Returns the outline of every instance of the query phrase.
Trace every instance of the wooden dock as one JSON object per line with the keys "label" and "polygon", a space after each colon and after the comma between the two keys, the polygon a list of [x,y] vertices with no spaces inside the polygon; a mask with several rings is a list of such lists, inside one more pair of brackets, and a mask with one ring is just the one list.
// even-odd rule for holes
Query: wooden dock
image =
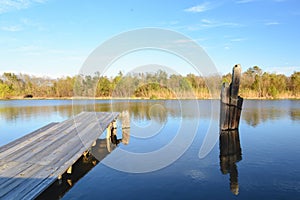
{"label": "wooden dock", "polygon": [[35,131],[0,148],[0,199],[34,199],[55,181],[60,176],[65,172],[80,158],[83,153],[87,151],[108,126],[108,125],[118,117],[119,113],[91,112],[83,112],[70,119],[60,123],[52,123]]}

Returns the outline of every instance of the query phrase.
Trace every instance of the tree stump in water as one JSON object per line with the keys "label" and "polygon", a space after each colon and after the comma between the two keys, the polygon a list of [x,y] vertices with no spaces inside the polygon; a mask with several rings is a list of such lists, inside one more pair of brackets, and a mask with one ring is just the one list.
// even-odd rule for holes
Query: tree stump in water
{"label": "tree stump in water", "polygon": [[221,96],[220,117],[220,129],[223,130],[233,130],[238,129],[239,125],[240,117],[242,108],[243,100],[238,94],[240,82],[241,74],[241,69],[240,65],[235,65],[233,68],[232,76],[232,80],[229,86],[228,83],[223,83],[221,91]]}

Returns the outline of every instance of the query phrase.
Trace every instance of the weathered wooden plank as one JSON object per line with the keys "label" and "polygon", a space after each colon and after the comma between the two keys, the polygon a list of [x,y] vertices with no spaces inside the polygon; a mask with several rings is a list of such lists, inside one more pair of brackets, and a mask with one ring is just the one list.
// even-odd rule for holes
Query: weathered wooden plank
{"label": "weathered wooden plank", "polygon": [[45,131],[46,130],[50,129],[51,127],[59,123],[53,122],[49,124],[48,124],[43,127],[36,130],[31,133],[24,136],[9,143],[1,147],[0,148],[0,153],[1,153],[8,150],[8,149],[15,150],[11,148],[16,147],[16,145],[18,145],[22,144],[22,142],[29,140],[27,139],[31,139],[35,136]]}
{"label": "weathered wooden plank", "polygon": [[25,191],[22,198],[19,199],[25,199],[23,200],[32,199],[32,197],[37,197],[41,192],[42,191],[56,181],[56,177],[47,177],[49,178],[41,179],[41,180],[38,185],[37,185],[29,191],[26,194]]}
{"label": "weathered wooden plank", "polygon": [[[51,168],[36,164],[34,164],[25,172],[27,172],[24,176],[24,178],[13,178],[14,182],[4,189],[12,189],[2,197],[5,199],[27,199],[23,197],[32,190],[36,190],[39,185],[43,182],[48,179],[48,181],[52,181],[56,180],[53,178],[49,178],[49,174],[54,170]],[[30,199],[33,197],[29,198]]]}
{"label": "weathered wooden plank", "polygon": [[[77,146],[81,144],[85,144],[86,148],[90,147],[93,141],[95,141],[99,135],[103,132],[101,129],[99,131],[98,123],[95,118],[94,121],[89,123],[88,125],[79,131],[77,135],[75,134],[72,138],[72,139],[68,141],[64,141],[63,143],[66,143],[67,148],[60,147],[55,149],[53,152],[46,157],[40,159],[41,163],[45,160],[54,162],[53,158],[58,157],[60,157],[56,155],[60,154],[64,154],[66,152],[71,152],[75,150],[77,151],[79,150],[74,149],[74,146]],[[113,119],[102,119],[101,117],[101,120],[106,120],[106,124],[111,123],[109,122]],[[83,149],[81,153],[80,151],[80,155],[86,150],[83,145]]]}
{"label": "weathered wooden plank", "polygon": [[220,129],[223,130],[228,129],[229,125],[229,106],[230,88],[228,83],[223,83],[221,91],[220,112]]}
{"label": "weathered wooden plank", "polygon": [[[91,131],[95,131],[95,133],[90,135],[92,135],[92,137],[88,140],[84,138],[88,138],[86,137],[84,137],[83,144],[85,144],[85,146],[79,150],[81,152],[77,154],[78,159],[87,148],[88,147],[90,147],[95,140],[99,137],[101,133],[100,134],[99,130],[95,129],[90,129],[92,130],[87,129],[82,131],[80,132],[83,133],[88,133],[90,132],[91,134]],[[105,118],[105,119],[107,123],[106,128],[108,124],[119,115],[117,114],[113,114],[115,115],[108,116],[111,118]],[[66,165],[66,166],[74,163],[77,159],[75,161],[71,162],[71,160],[68,161]],[[63,169],[65,170],[61,170],[63,173],[67,168]],[[102,122],[104,121],[102,120],[101,120]]]}
{"label": "weathered wooden plank", "polygon": [[[48,125],[47,125],[44,127],[33,132],[34,133],[25,136],[8,144],[3,146],[4,147],[0,147],[0,159],[2,159],[6,156],[11,154],[15,154],[18,150],[22,151],[21,149],[25,146],[26,146],[36,140],[35,139],[39,138],[43,135],[46,134],[52,130],[56,129],[57,128],[52,126],[56,126],[57,123],[52,123]],[[31,137],[30,135],[31,135],[33,136]]]}
{"label": "weathered wooden plank", "polygon": [[52,133],[58,132],[58,133],[63,131],[63,130],[67,128],[66,126],[65,128],[65,123],[61,123],[61,124],[54,125],[54,126],[35,136],[26,140],[19,144],[16,144],[11,148],[4,152],[0,153],[0,159],[4,159],[5,157],[18,156],[19,156],[20,152],[21,154],[28,153],[27,151],[30,151],[37,146],[39,146],[39,142],[41,141],[45,141],[50,137],[56,137],[52,135],[54,134]]}
{"label": "weathered wooden plank", "polygon": [[93,113],[83,112],[73,118],[57,124],[50,124],[36,131],[0,148],[0,198],[19,199],[30,199],[34,198],[47,188],[50,184],[56,180],[57,176],[62,174],[79,159],[83,152],[90,148],[93,142],[102,134],[105,129],[112,121],[118,117],[118,113]]}
{"label": "weathered wooden plank", "polygon": [[[67,152],[71,152],[75,150],[78,151],[73,147],[83,144],[88,148],[91,144],[88,143],[84,140],[88,137],[89,137],[88,133],[91,135],[95,135],[92,139],[97,138],[97,136],[103,133],[99,131],[98,134],[96,131],[94,134],[95,126],[97,126],[97,121],[94,120],[94,122],[91,122],[86,126],[77,127],[77,130],[72,130],[73,135],[71,139],[65,140],[63,142],[59,141],[58,149],[57,147],[53,147],[53,151],[49,151],[53,153],[51,153],[47,155],[38,156],[41,157],[40,162],[50,161],[54,162],[56,157],[58,157],[58,158]],[[83,149],[79,156],[83,153],[86,149]],[[62,146],[61,143],[66,145]],[[47,163],[42,163],[45,164],[49,164]]]}
{"label": "weathered wooden plank", "polygon": [[52,163],[54,158],[61,158],[58,156],[63,156],[65,149],[65,145],[68,145],[71,137],[72,139],[76,138],[76,131],[74,128],[72,132],[70,132],[62,137],[60,137],[56,140],[52,141],[47,147],[45,143],[45,150],[40,151],[36,154],[34,154],[34,158],[33,159],[31,158],[26,158],[26,162],[29,159],[33,162],[45,165],[48,165]]}
{"label": "weathered wooden plank", "polygon": [[[18,150],[11,152],[10,150],[10,154],[5,156],[7,156],[6,160],[10,161],[15,160],[19,160],[24,162],[29,158],[33,157],[36,158],[36,154],[37,154],[42,151],[48,146],[52,144],[54,144],[63,137],[71,137],[66,135],[67,134],[74,129],[75,129],[74,120],[70,119],[51,128],[51,130],[46,130],[44,135],[36,139],[37,138],[30,140],[30,143],[26,143],[26,145],[24,145],[24,143],[20,144]],[[81,118],[85,116],[85,117],[83,121],[88,119],[88,116],[86,116],[82,114],[81,114],[77,117],[81,119]],[[81,122],[77,122],[77,125],[81,124]],[[2,157],[1,159],[6,159]],[[65,134],[60,134],[63,133]]]}
{"label": "weathered wooden plank", "polygon": [[12,178],[8,177],[3,177],[7,179],[7,181],[0,186],[1,190],[0,191],[0,198],[9,199],[14,199],[16,198],[12,198],[17,194],[14,193],[20,193],[22,188],[25,188],[30,185],[28,185],[28,181],[31,181],[29,180],[34,179],[35,174],[45,166],[40,166],[32,164],[30,164],[30,166],[23,171],[23,172]]}
{"label": "weathered wooden plank", "polygon": [[8,170],[18,165],[18,162],[13,162],[1,161],[0,159],[0,174],[3,173],[1,174],[6,174],[7,171],[10,171]]}
{"label": "weathered wooden plank", "polygon": [[[67,135],[63,134],[48,134],[48,137],[43,137],[44,140],[35,141],[28,145],[24,146],[15,153],[13,153],[9,155],[2,159],[5,159],[9,161],[17,160],[23,162],[29,161],[27,160],[29,159],[37,159],[37,154],[39,154],[41,152],[45,152],[45,149],[47,149],[49,145],[53,144],[63,137],[68,137]],[[53,131],[58,133],[63,130],[60,129]],[[63,127],[66,129],[71,128],[69,127]],[[76,126],[71,127],[74,129],[75,127]]]}
{"label": "weathered wooden plank", "polygon": [[[77,151],[77,147],[84,147],[84,146],[81,140],[78,136],[74,135],[71,139],[69,138],[63,142],[63,145],[59,146],[54,150],[48,153],[48,155],[46,154],[44,154],[44,158],[42,155],[40,161],[36,161],[41,164],[47,165],[50,164],[53,166],[53,163],[62,158],[65,158],[65,155],[70,152],[74,155],[78,150]],[[74,132],[76,132],[75,129]],[[64,160],[66,159],[62,159]]]}
{"label": "weathered wooden plank", "polygon": [[74,158],[80,157],[85,150],[86,150],[84,145],[82,144],[81,144],[74,147],[74,151],[70,151],[65,154],[65,158],[67,159],[56,160],[56,162],[52,164],[52,167],[56,169],[54,173],[51,174],[51,177],[58,177],[58,176],[63,174],[68,168],[70,166],[74,164],[78,159],[75,160]]}
{"label": "weathered wooden plank", "polygon": [[237,100],[239,89],[241,74],[241,66],[238,64],[233,67],[232,76],[232,81],[230,87],[230,104],[233,105],[237,105]]}
{"label": "weathered wooden plank", "polygon": [[[12,178],[16,177],[32,165],[31,163],[27,163],[11,162],[1,161],[1,166],[4,166],[4,171],[3,169],[0,173],[0,189],[2,188],[4,183],[8,181]],[[6,176],[3,176],[4,175]]]}
{"label": "weathered wooden plank", "polygon": [[238,128],[239,127],[241,112],[242,111],[243,97],[242,99],[239,95],[238,100],[237,106],[236,121],[236,127]]}

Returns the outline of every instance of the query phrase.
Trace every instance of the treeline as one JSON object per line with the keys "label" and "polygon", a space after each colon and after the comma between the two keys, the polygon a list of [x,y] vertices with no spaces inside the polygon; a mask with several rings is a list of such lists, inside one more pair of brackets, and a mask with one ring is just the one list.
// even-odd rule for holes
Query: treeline
{"label": "treeline", "polygon": [[[120,72],[117,76],[109,78],[98,73],[92,76],[88,75],[84,76],[80,75],[72,77],[65,77],[56,79],[52,79],[44,77],[37,77],[24,74],[5,73],[0,76],[0,98],[4,99],[15,98],[33,97],[40,98],[66,98],[73,97],[126,98],[148,98],[152,99],[161,98],[212,98],[211,93],[215,93],[219,94],[219,90],[222,82],[231,82],[231,73],[224,75],[221,80],[219,76],[202,77],[191,74],[185,76],[173,74],[172,75],[160,70],[155,73],[135,73],[124,75]],[[242,73],[240,91],[240,95],[246,98],[300,98],[300,72],[295,72],[289,77],[279,74],[264,72],[256,66]]]}
{"label": "treeline", "polygon": [[[253,67],[248,69],[243,73],[241,78],[240,93],[244,98],[269,98],[267,99],[274,98],[272,99],[281,98],[300,98],[300,72],[295,72],[290,76],[288,77],[282,74],[279,74],[264,72],[257,66]],[[231,80],[231,74],[226,74],[228,75],[223,76],[223,80],[226,81]]]}

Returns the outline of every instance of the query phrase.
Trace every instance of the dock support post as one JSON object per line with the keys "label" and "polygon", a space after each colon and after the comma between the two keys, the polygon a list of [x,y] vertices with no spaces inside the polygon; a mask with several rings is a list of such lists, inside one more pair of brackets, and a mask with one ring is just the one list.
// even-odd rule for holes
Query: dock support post
{"label": "dock support post", "polygon": [[67,171],[67,174],[71,174],[72,172],[72,166],[70,166]]}
{"label": "dock support post", "polygon": [[112,123],[110,123],[107,128],[107,131],[106,138],[110,138],[111,134]]}
{"label": "dock support post", "polygon": [[130,119],[129,112],[127,111],[123,111],[121,114],[122,131],[122,143],[126,145],[129,143],[130,133]]}
{"label": "dock support post", "polygon": [[240,117],[242,108],[243,100],[238,94],[240,82],[241,74],[241,68],[239,64],[233,67],[232,78],[230,85],[227,84],[229,83],[223,83],[221,91],[221,96],[220,117],[220,130],[231,130],[238,129],[239,125]]}
{"label": "dock support post", "polygon": [[117,123],[115,119],[112,123],[112,128],[115,129],[117,128]]}
{"label": "dock support post", "polygon": [[86,157],[87,157],[87,156],[89,153],[88,149],[87,151],[83,152],[83,156]]}
{"label": "dock support post", "polygon": [[62,175],[60,175],[56,178],[58,179],[58,184],[61,185],[62,183]]}

